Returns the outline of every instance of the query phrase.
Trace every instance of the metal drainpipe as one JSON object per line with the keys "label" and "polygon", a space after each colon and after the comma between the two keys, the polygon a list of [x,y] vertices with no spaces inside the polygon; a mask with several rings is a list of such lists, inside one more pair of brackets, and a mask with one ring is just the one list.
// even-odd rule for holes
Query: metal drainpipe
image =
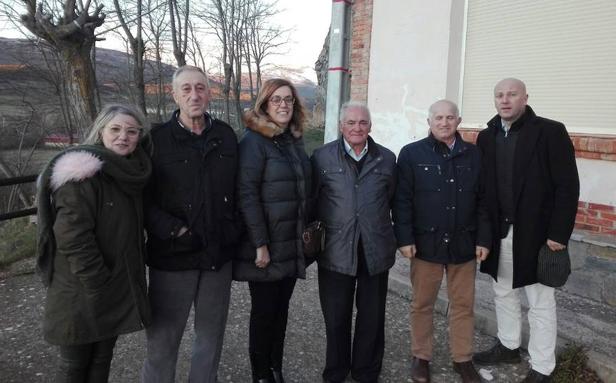
{"label": "metal drainpipe", "polygon": [[332,15],[331,19],[329,52],[325,120],[325,135],[324,139],[325,143],[335,140],[339,137],[338,120],[340,107],[344,101],[348,100],[348,87],[350,70],[348,60],[350,21],[350,7],[352,4],[350,0],[332,0]]}

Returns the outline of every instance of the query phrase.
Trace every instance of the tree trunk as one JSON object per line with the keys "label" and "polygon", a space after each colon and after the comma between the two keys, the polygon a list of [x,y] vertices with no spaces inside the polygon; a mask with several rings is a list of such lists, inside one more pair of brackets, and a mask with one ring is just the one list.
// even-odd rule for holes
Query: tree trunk
{"label": "tree trunk", "polygon": [[231,81],[233,73],[232,65],[228,63],[224,63],[224,71],[225,77],[223,86],[224,108],[224,113],[226,123],[231,123],[230,112],[230,99]]}
{"label": "tree trunk", "polygon": [[95,89],[96,85],[94,72],[89,54],[91,47],[87,47],[81,46],[77,47],[64,45],[58,48],[63,61],[63,69],[65,76],[66,85],[65,90],[66,94],[66,98],[70,107],[73,120],[76,124],[80,139],[84,138],[92,122],[96,116],[97,112],[95,100]]}
{"label": "tree trunk", "polygon": [[133,55],[134,60],[133,73],[136,89],[137,87],[137,104],[142,111],[147,117],[147,111],[145,95],[144,70],[144,59],[145,49],[143,40],[141,38],[137,38],[132,45]]}

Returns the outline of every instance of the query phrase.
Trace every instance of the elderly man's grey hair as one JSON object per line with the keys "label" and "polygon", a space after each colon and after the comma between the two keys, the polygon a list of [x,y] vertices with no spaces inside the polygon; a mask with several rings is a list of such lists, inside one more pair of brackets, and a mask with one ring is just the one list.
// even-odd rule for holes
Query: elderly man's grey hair
{"label": "elderly man's grey hair", "polygon": [[339,117],[339,121],[340,123],[344,122],[346,115],[347,110],[351,108],[358,108],[364,110],[368,115],[369,121],[371,121],[371,117],[370,112],[368,108],[365,103],[357,101],[348,101],[344,103],[343,103],[340,109]]}
{"label": "elderly man's grey hair", "polygon": [[455,103],[449,100],[445,99],[442,99],[435,102],[429,107],[428,114],[428,119],[432,119],[434,115],[435,110],[434,110],[438,104],[440,104],[444,103],[450,105],[456,117],[456,118],[461,116],[460,115],[458,107]]}
{"label": "elderly man's grey hair", "polygon": [[194,66],[189,65],[185,65],[176,69],[172,77],[172,85],[175,90],[176,82],[176,80],[182,73],[190,71],[198,72],[204,76],[206,81],[206,85],[207,85],[209,89],[209,79],[207,75],[201,68]]}

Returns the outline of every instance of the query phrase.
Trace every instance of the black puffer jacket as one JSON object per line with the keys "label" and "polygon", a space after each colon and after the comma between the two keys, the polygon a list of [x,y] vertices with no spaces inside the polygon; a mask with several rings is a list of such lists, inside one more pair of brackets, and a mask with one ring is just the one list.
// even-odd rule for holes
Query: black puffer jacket
{"label": "black puffer jacket", "polygon": [[454,149],[448,154],[445,144],[439,142],[431,135],[426,138],[403,147],[398,158],[398,182],[393,211],[393,215],[398,246],[417,245],[417,258],[427,261],[444,264],[458,264],[470,261],[475,258],[475,245],[491,248],[490,224],[482,192],[480,187],[481,156],[478,147],[464,141],[457,133]]}
{"label": "black puffer jacket", "polygon": [[[273,281],[288,277],[305,277],[305,265],[301,237],[307,216],[307,197],[310,189],[311,169],[309,160],[305,152],[301,131],[293,130],[278,134],[279,128],[265,118],[248,111],[243,120],[248,128],[239,145],[240,169],[238,176],[239,207],[248,231],[242,241],[238,257],[234,263],[233,279],[252,281]],[[256,256],[256,248],[267,244],[271,261],[265,269],[257,268],[254,263]]]}
{"label": "black puffer jacket", "polygon": [[[163,270],[187,270],[194,269],[217,270],[232,258],[239,235],[236,224],[235,191],[237,164],[237,139],[231,127],[219,120],[207,118],[207,127],[199,137],[179,125],[176,111],[170,121],[153,129],[151,134],[154,148],[152,158],[153,168],[152,177],[145,192],[148,262],[148,266]],[[179,238],[176,234],[183,225],[190,230]]]}

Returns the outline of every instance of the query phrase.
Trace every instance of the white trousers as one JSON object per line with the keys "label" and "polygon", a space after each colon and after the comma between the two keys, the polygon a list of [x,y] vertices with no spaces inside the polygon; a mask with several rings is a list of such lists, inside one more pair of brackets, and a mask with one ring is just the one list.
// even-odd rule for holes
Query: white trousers
{"label": "white trousers", "polygon": [[513,254],[512,249],[513,229],[511,225],[507,238],[502,239],[501,244],[498,271],[498,282],[493,282],[493,287],[495,294],[495,307],[498,331],[497,335],[501,343],[509,349],[515,349],[521,346],[521,333],[522,323],[519,290],[525,290],[529,305],[528,318],[530,328],[530,335],[528,347],[531,368],[544,375],[550,375],[555,366],[555,351],[557,331],[556,305],[554,295],[554,288],[537,283],[520,288],[513,289]]}

